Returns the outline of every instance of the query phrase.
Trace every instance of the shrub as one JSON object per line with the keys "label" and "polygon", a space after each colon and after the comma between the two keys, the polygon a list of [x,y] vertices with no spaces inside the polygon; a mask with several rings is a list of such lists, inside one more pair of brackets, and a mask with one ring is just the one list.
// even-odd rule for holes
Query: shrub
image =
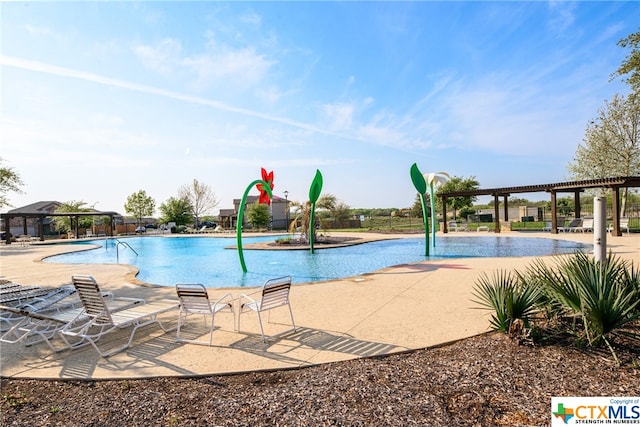
{"label": "shrub", "polygon": [[[640,273],[633,265],[611,254],[602,262],[581,252],[568,256],[559,257],[555,265],[550,266],[538,259],[527,269],[526,274],[498,272],[490,278],[485,274],[481,275],[474,289],[475,302],[495,312],[490,322],[494,329],[507,332],[515,319],[523,319],[527,328],[529,319],[536,309],[543,308],[548,317],[571,318],[571,332],[579,336],[584,336],[590,345],[597,346],[605,343],[617,362],[617,357],[610,341],[614,336],[621,334],[638,336],[627,330],[630,323],[640,318]],[[576,319],[581,319],[583,330],[579,329]]]}
{"label": "shrub", "polygon": [[516,319],[523,320],[525,328],[529,328],[530,317],[536,312],[541,295],[540,288],[528,281],[521,275],[500,270],[496,272],[490,277],[484,272],[476,283],[473,294],[476,299],[476,303],[487,309],[495,311],[490,321],[494,330],[508,332]]}

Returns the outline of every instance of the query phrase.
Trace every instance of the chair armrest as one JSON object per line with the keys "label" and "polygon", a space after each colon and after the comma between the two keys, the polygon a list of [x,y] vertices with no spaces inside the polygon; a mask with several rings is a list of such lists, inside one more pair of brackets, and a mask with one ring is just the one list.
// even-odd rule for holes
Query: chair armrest
{"label": "chair armrest", "polygon": [[214,306],[217,305],[222,305],[226,304],[230,306],[231,307],[233,307],[233,298],[231,294],[232,293],[227,293],[221,297],[214,302]]}
{"label": "chair armrest", "polygon": [[[243,309],[241,308],[246,304],[253,304],[257,306],[257,301],[245,294],[241,294],[239,298],[239,309]],[[246,300],[246,303],[242,301],[244,300],[242,299]]]}

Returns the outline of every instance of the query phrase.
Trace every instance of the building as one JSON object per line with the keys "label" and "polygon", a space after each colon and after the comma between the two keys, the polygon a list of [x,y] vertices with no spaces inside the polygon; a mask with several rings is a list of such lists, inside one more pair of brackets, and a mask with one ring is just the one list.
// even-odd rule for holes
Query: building
{"label": "building", "polygon": [[[290,218],[288,214],[289,200],[274,195],[270,205],[271,219],[271,223],[269,229],[278,230],[286,230],[288,227],[287,223]],[[221,209],[219,213],[219,219],[220,225],[224,228],[230,229],[235,228],[238,220],[238,211],[239,213],[241,199],[233,199],[234,209]],[[246,224],[246,212],[250,205],[258,202],[259,198],[258,196],[247,196],[245,207],[244,206],[245,217],[242,222],[243,226]]]}

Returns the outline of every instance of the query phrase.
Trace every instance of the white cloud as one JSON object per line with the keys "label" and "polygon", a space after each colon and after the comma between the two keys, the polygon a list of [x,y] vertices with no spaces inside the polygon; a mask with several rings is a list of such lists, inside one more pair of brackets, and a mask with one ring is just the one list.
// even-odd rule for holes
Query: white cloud
{"label": "white cloud", "polygon": [[266,87],[258,87],[255,92],[256,96],[265,103],[273,105],[277,103],[285,94],[278,88],[275,86],[270,86]]}
{"label": "white cloud", "polygon": [[328,126],[334,130],[347,130],[351,128],[353,120],[354,107],[352,104],[344,103],[335,103],[333,104],[326,104],[322,106],[323,112],[328,121]]}
{"label": "white cloud", "polygon": [[26,25],[26,29],[29,34],[35,36],[44,36],[49,37],[54,35],[50,28],[31,25]]}
{"label": "white cloud", "polygon": [[577,6],[576,2],[558,1],[549,1],[549,9],[551,13],[551,16],[547,24],[551,31],[555,33],[563,33],[572,26],[575,20],[574,12]]}
{"label": "white cloud", "polygon": [[195,73],[199,84],[203,86],[216,86],[227,81],[245,89],[253,86],[261,82],[275,61],[267,59],[264,55],[257,54],[253,48],[247,48],[236,50],[226,48],[216,52],[210,52],[190,57],[186,57],[181,60],[181,63]]}
{"label": "white cloud", "polygon": [[262,22],[262,17],[258,14],[253,11],[250,11],[240,16],[240,21],[244,23],[250,24],[254,26],[260,26]]}
{"label": "white cloud", "polygon": [[154,47],[140,44],[133,47],[134,54],[138,57],[143,64],[153,71],[164,75],[171,73],[179,65],[181,61],[180,57],[182,49],[180,42],[170,38],[165,38]]}

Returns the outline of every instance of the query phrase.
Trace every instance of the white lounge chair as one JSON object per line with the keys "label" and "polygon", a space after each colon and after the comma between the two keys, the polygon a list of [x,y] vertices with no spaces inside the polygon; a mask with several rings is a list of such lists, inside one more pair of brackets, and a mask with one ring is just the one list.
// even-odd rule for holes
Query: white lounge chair
{"label": "white lounge chair", "polygon": [[[166,328],[157,316],[179,308],[179,302],[175,300],[165,300],[157,302],[140,304],[125,310],[114,312],[106,303],[94,278],[90,276],[72,276],[72,281],[83,304],[84,310],[79,316],[86,316],[90,319],[79,326],[74,321],[62,328],[61,333],[65,336],[87,341],[103,357],[107,357],[128,348],[131,344],[136,331],[141,327],[151,324],[156,323],[166,332],[176,328]],[[97,345],[97,341],[102,337],[110,333],[128,327],[132,328],[128,341],[124,344],[108,351],[102,351]]]}
{"label": "white lounge chair", "polygon": [[572,220],[571,221],[565,231],[574,232],[581,231],[582,225],[582,219],[580,218],[576,218]]}
{"label": "white lounge chair", "polygon": [[[177,341],[197,344],[212,345],[212,341],[214,328],[214,320],[216,313],[223,312],[229,312],[234,315],[233,302],[233,298],[229,292],[214,302],[210,301],[206,288],[201,284],[176,284],[176,290],[180,303],[177,331],[176,335]],[[194,339],[187,339],[180,336],[183,320],[186,325],[187,317],[192,314],[202,315],[205,320],[207,316],[211,316],[211,321],[209,327],[209,338],[208,342]]]}
{"label": "white lounge chair", "polygon": [[468,231],[468,227],[467,229],[466,225],[457,223],[456,221],[451,221],[453,222],[449,222],[448,228],[449,230],[458,232],[459,231]]}
{"label": "white lounge chair", "polygon": [[[629,218],[627,217],[623,217],[621,218],[620,219],[620,231],[622,231],[626,230],[627,234],[629,234]],[[610,224],[607,229],[608,232],[613,232],[613,224]]]}
{"label": "white lounge chair", "polygon": [[[32,312],[36,312],[48,310],[59,310],[69,308],[74,304],[70,301],[67,303],[60,303],[76,292],[73,286],[68,285],[57,288],[51,289],[44,295],[25,300],[15,305],[10,303],[7,305],[17,310],[26,310]],[[6,330],[4,323],[11,325],[25,317],[18,314],[14,311],[0,310],[0,330]]]}
{"label": "white lounge chair", "polygon": [[[11,313],[19,320],[7,332],[0,337],[0,341],[7,343],[21,343],[28,346],[44,342],[54,351],[60,351],[70,348],[75,348],[87,343],[84,339],[70,340],[59,333],[66,327],[79,327],[91,319],[84,314],[84,307],[72,304],[65,307],[52,308],[47,310],[33,311],[23,308],[0,306],[0,310],[6,313]],[[110,310],[114,312],[126,309],[145,302],[141,299],[129,298],[116,298],[108,293],[103,295]],[[59,336],[64,343],[62,347],[53,346],[53,339]]]}
{"label": "white lounge chair", "polygon": [[[291,277],[287,276],[268,280],[264,284],[261,291],[259,300],[255,300],[243,293],[240,298],[240,304],[238,312],[238,330],[240,330],[240,319],[242,314],[249,311],[253,311],[257,314],[264,343],[270,338],[292,331],[296,331],[296,328],[290,303],[289,296],[291,285]],[[277,308],[284,306],[288,307],[291,320],[292,328],[269,337],[265,336],[261,314]]]}
{"label": "white lounge chair", "polygon": [[38,286],[29,286],[18,285],[14,286],[9,286],[1,290],[0,291],[0,304],[4,305],[15,306],[34,300],[36,298],[43,297],[52,291],[51,289]]}
{"label": "white lounge chair", "polygon": [[585,218],[583,221],[579,231],[584,232],[593,232],[594,220],[593,218]]}

